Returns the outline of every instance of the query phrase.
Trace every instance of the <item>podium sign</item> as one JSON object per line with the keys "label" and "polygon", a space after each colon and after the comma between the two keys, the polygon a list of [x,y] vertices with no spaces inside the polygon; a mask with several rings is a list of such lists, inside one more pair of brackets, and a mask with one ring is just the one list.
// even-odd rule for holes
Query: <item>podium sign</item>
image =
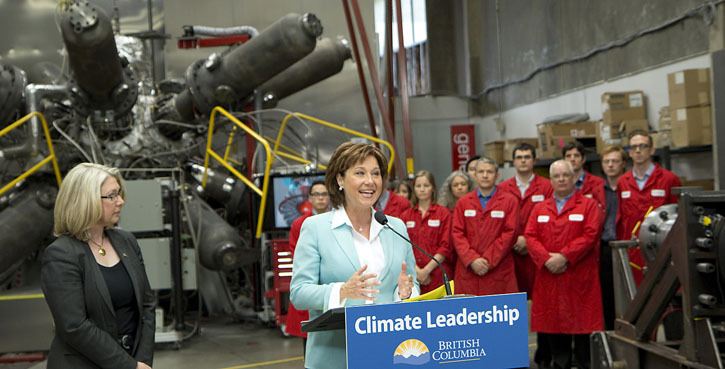
{"label": "podium sign", "polygon": [[347,358],[347,369],[388,368],[441,368],[440,364],[446,364],[443,368],[508,368],[529,366],[527,301],[524,293],[458,298],[418,302],[348,307],[345,311]]}

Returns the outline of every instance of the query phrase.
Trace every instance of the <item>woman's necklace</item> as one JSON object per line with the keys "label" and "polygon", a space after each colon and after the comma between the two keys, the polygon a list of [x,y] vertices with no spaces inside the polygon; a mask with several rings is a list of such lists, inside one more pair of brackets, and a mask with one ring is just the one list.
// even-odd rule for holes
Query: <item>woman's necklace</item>
{"label": "woman's necklace", "polygon": [[101,243],[99,244],[93,240],[91,239],[89,239],[92,243],[98,247],[98,251],[99,255],[104,256],[106,255],[106,251],[103,246],[104,237],[102,235]]}

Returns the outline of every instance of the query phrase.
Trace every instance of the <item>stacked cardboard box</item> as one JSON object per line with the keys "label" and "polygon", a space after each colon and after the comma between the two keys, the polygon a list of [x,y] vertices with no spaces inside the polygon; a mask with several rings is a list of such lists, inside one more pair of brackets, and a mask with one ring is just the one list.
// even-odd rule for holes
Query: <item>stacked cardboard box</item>
{"label": "stacked cardboard box", "polygon": [[596,140],[597,152],[601,152],[607,145],[626,145],[626,139],[628,134],[635,129],[650,130],[646,116],[646,110],[645,97],[642,91],[638,91],[612,92],[606,92],[601,96],[603,115],[603,120],[597,123]]}
{"label": "stacked cardboard box", "polygon": [[585,140],[594,141],[596,137],[596,122],[588,121],[583,122],[571,123],[546,123],[538,124],[537,128],[539,135],[539,154],[542,159],[551,159],[561,157],[561,148],[569,142],[576,140],[584,141]]}
{"label": "stacked cardboard box", "polygon": [[636,120],[647,119],[646,114],[645,96],[642,91],[628,91],[624,92],[607,92],[602,95],[603,122],[606,124],[612,124],[627,120]]}
{"label": "stacked cardboard box", "polygon": [[504,141],[492,141],[484,145],[484,155],[496,161],[499,165],[503,164],[504,160],[504,156],[503,152],[504,146]]}
{"label": "stacked cardboard box", "polygon": [[704,69],[690,69],[668,74],[668,88],[670,103],[671,127],[672,125],[671,138],[673,148],[712,144],[712,124],[710,104],[710,71],[708,67]]}
{"label": "stacked cardboard box", "polygon": [[[512,161],[513,155],[513,149],[518,145],[522,143],[527,143],[531,145],[536,148],[539,146],[539,142],[538,138],[534,137],[535,138],[521,138],[509,139],[505,140],[503,148],[503,159],[507,162]],[[539,157],[538,152],[538,148],[537,150],[537,158]]]}
{"label": "stacked cardboard box", "polygon": [[656,148],[662,148],[666,146],[668,147],[671,146],[671,137],[672,121],[669,106],[665,106],[660,109],[659,114],[658,131],[651,134]]}
{"label": "stacked cardboard box", "polygon": [[615,145],[625,146],[628,144],[627,139],[629,135],[632,131],[639,130],[649,131],[649,122],[645,119],[638,119],[636,120],[626,120],[615,123],[606,123],[603,121],[597,122],[597,131],[596,144],[597,152],[601,153],[606,146]]}

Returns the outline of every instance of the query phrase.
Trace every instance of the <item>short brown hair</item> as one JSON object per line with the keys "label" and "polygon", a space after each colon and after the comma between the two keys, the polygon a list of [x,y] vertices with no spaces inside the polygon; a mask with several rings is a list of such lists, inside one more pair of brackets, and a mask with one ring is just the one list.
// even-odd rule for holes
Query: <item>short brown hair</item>
{"label": "short brown hair", "polygon": [[606,155],[613,152],[619,152],[621,156],[623,161],[625,162],[629,159],[627,153],[622,146],[618,145],[607,145],[602,151],[600,157],[603,157],[602,158]]}
{"label": "short brown hair", "polygon": [[343,176],[346,171],[354,165],[363,161],[370,156],[375,158],[380,168],[383,182],[382,187],[383,192],[386,188],[386,183],[388,176],[387,167],[388,161],[380,149],[370,144],[346,142],[339,146],[332,155],[328,165],[325,177],[325,183],[330,195],[332,206],[336,208],[345,205],[345,197],[337,181],[337,175]]}
{"label": "short brown hair", "polygon": [[[412,181],[413,187],[414,189],[416,180],[421,177],[425,177],[430,183],[432,187],[432,193],[431,204],[435,204],[437,197],[437,188],[434,177],[432,173],[426,170],[422,170],[417,172]],[[411,201],[413,205],[418,205],[418,199],[413,190],[412,195]]]}
{"label": "short brown hair", "polygon": [[629,145],[629,142],[633,137],[638,135],[643,136],[648,138],[648,141],[651,148],[653,145],[653,139],[651,135],[650,135],[648,131],[640,129],[637,129],[632,131],[628,134],[628,138],[627,145]]}

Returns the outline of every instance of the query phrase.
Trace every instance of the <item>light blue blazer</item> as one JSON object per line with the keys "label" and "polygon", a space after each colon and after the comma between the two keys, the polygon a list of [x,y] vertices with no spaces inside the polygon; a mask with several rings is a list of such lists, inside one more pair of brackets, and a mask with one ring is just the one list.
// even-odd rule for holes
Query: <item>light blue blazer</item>
{"label": "light blue blazer", "polygon": [[[346,282],[361,266],[353,243],[351,226],[344,224],[332,229],[332,211],[307,218],[303,223],[294,256],[290,298],[296,308],[310,310],[310,319],[314,319],[328,309],[328,304],[333,282]],[[379,235],[385,258],[385,267],[378,278],[381,283],[378,287],[380,291],[376,298],[376,303],[390,303],[394,301],[397,293],[397,282],[403,260],[407,265],[407,273],[415,276],[415,260],[411,245],[388,229],[382,229]],[[346,367],[345,339],[344,329],[331,331],[315,332],[308,333],[305,367],[309,369],[340,369]],[[390,226],[408,238],[405,225],[400,219],[388,216]],[[361,305],[365,300],[347,300],[346,306]],[[419,289],[417,281],[414,286]]]}

